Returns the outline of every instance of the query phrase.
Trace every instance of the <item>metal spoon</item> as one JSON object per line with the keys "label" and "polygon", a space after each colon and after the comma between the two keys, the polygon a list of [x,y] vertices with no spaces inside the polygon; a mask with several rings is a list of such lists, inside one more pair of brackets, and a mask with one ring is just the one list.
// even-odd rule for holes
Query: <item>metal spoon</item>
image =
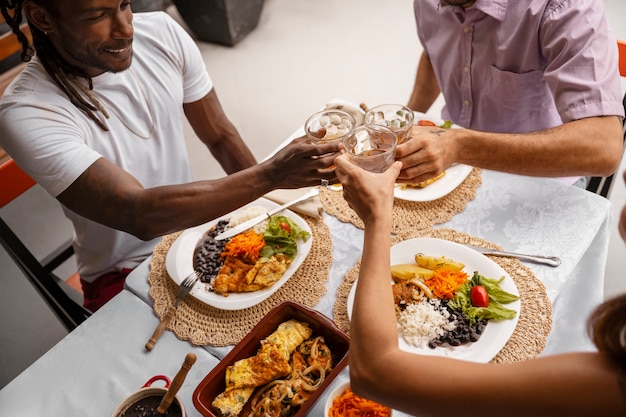
{"label": "metal spoon", "polygon": [[473,245],[467,244],[463,244],[481,253],[486,255],[490,255],[508,257],[514,257],[519,259],[547,265],[554,267],[558,267],[561,263],[560,257],[552,256],[531,255],[497,250]]}

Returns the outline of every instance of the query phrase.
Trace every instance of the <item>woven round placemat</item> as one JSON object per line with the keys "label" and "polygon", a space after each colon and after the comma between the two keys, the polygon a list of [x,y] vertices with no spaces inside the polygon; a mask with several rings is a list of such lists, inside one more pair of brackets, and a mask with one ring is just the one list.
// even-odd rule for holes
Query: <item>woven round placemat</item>
{"label": "woven round placemat", "polygon": [[[314,307],[326,292],[325,283],[329,275],[329,270],[332,263],[332,242],[328,228],[322,220],[306,216],[301,216],[311,228],[313,239],[311,250],[302,264],[287,282],[266,300],[254,306],[241,310],[223,310],[212,307],[191,296],[186,297],[178,306],[175,318],[170,322],[167,328],[175,333],[181,340],[188,340],[197,345],[227,346],[236,344],[275,306],[286,300],[298,302],[308,307]],[[164,316],[177,297],[178,286],[167,272],[165,263],[168,250],[181,233],[164,236],[154,250],[148,277],[150,286],[149,295],[154,301],[154,310],[159,319]]]}
{"label": "woven round placemat", "polygon": [[[543,283],[535,277],[534,273],[516,258],[489,257],[504,269],[514,281],[520,295],[521,305],[518,323],[512,335],[506,344],[501,350],[490,362],[494,363],[506,363],[522,361],[532,358],[540,354],[543,350],[552,327],[552,306]],[[497,246],[481,239],[457,232],[451,229],[432,229],[419,232],[414,231],[395,236],[392,241],[392,245],[408,239],[420,237],[430,237],[443,239],[459,243],[465,243],[497,249],[502,249]],[[351,330],[347,312],[347,300],[351,287],[358,276],[360,260],[354,267],[347,272],[337,291],[337,298],[333,310],[334,320],[338,327],[347,333]]]}
{"label": "woven round placemat", "polygon": [[[475,198],[477,188],[482,184],[481,169],[473,168],[469,175],[458,187],[448,194],[436,200],[423,202],[415,202],[402,200],[397,198],[394,200],[393,215],[394,223],[392,227],[393,233],[400,233],[406,229],[417,230],[427,229],[436,224],[444,223],[465,209],[466,205]],[[342,192],[328,189],[321,187],[319,197],[325,211],[343,222],[348,222],[362,229],[363,225],[361,220],[344,199]]]}

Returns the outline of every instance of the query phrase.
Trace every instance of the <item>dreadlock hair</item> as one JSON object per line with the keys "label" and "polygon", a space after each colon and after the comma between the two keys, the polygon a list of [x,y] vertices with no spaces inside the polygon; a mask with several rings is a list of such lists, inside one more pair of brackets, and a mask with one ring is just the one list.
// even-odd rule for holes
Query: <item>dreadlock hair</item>
{"label": "dreadlock hair", "polygon": [[[33,39],[33,48],[29,44],[28,37],[19,29],[22,21],[22,6],[25,0],[0,0],[0,10],[5,20],[22,45],[21,59],[25,62],[29,62],[35,52],[47,72],[54,81],[74,105],[97,124],[103,131],[108,131],[108,127],[96,114],[99,110],[107,120],[109,116],[102,104],[93,93],[93,85],[91,77],[84,72],[66,62],[52,45],[47,35],[30,22],[28,23]],[[54,12],[53,5],[57,0],[31,0],[51,12]]]}

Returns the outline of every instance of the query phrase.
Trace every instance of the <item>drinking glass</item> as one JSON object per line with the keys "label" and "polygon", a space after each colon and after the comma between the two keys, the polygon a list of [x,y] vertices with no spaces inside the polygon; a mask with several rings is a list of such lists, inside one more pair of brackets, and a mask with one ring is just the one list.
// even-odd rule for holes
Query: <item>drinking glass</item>
{"label": "drinking glass", "polygon": [[354,117],[348,113],[340,110],[331,109],[329,110],[323,110],[313,114],[307,120],[304,127],[306,135],[312,144],[323,144],[342,140],[349,135],[356,125]]}
{"label": "drinking glass", "polygon": [[373,124],[387,127],[394,131],[398,137],[398,143],[400,143],[411,138],[411,131],[414,121],[414,115],[413,111],[404,105],[396,104],[383,104],[372,108],[367,111],[364,117],[364,124],[369,125]]}
{"label": "drinking glass", "polygon": [[378,125],[363,125],[354,129],[343,141],[344,150],[349,156],[351,162],[370,172],[382,173],[394,163],[396,147],[398,140],[398,136],[390,129],[386,127]]}

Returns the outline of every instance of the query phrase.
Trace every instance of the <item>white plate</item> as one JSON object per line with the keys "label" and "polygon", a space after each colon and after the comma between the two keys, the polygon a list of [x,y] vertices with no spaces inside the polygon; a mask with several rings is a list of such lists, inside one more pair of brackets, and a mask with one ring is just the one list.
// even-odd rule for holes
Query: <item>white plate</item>
{"label": "white plate", "polygon": [[[312,246],[313,236],[309,225],[300,217],[290,210],[284,210],[281,214],[286,216],[292,220],[302,229],[308,232],[310,236],[306,242],[298,240],[298,251],[292,262],[278,281],[268,289],[244,293],[231,293],[226,297],[207,290],[208,284],[197,282],[190,294],[197,299],[213,307],[225,310],[239,310],[251,307],[267,299],[281,287],[296,271],[306,258]],[[193,254],[197,244],[203,235],[221,219],[227,219],[231,217],[232,213],[214,220],[186,230],[180,235],[172,245],[166,256],[166,267],[167,271],[174,281],[178,284],[193,271]],[[279,205],[263,197],[250,203],[246,206],[263,206],[269,209],[275,208]]]}
{"label": "white plate", "polygon": [[436,200],[447,195],[459,186],[472,171],[472,167],[464,164],[457,164],[446,169],[446,173],[442,178],[423,188],[408,187],[403,189],[397,184],[394,190],[394,196],[399,199],[416,202],[424,202]]}
{"label": "white plate", "polygon": [[[497,279],[506,277],[500,285],[504,291],[520,295],[512,279],[504,269],[482,254],[465,246],[445,240],[432,238],[416,238],[407,240],[395,245],[391,248],[391,265],[416,262],[414,257],[416,253],[423,253],[430,256],[443,256],[466,264],[464,270],[471,277],[475,271],[488,278]],[[443,356],[475,362],[487,363],[502,349],[512,335],[519,319],[521,301],[517,300],[504,306],[517,312],[515,318],[498,321],[490,320],[479,340],[476,342],[456,347],[419,348],[408,344],[399,335],[399,345],[402,350],[413,353],[437,356]],[[347,301],[347,307],[348,317],[351,319],[355,291],[358,280],[356,281],[350,291]]]}
{"label": "white plate", "polygon": [[[472,171],[472,167],[464,164],[457,164],[446,169],[446,173],[442,178],[423,188],[408,187],[402,190],[398,184],[394,191],[394,196],[399,199],[416,202],[423,202],[436,200],[448,194],[458,187]],[[440,119],[433,118],[422,113],[414,112],[414,123],[416,124],[421,120],[427,120],[431,121],[437,125],[441,125],[444,121]],[[453,125],[452,128],[460,128],[456,125]]]}

